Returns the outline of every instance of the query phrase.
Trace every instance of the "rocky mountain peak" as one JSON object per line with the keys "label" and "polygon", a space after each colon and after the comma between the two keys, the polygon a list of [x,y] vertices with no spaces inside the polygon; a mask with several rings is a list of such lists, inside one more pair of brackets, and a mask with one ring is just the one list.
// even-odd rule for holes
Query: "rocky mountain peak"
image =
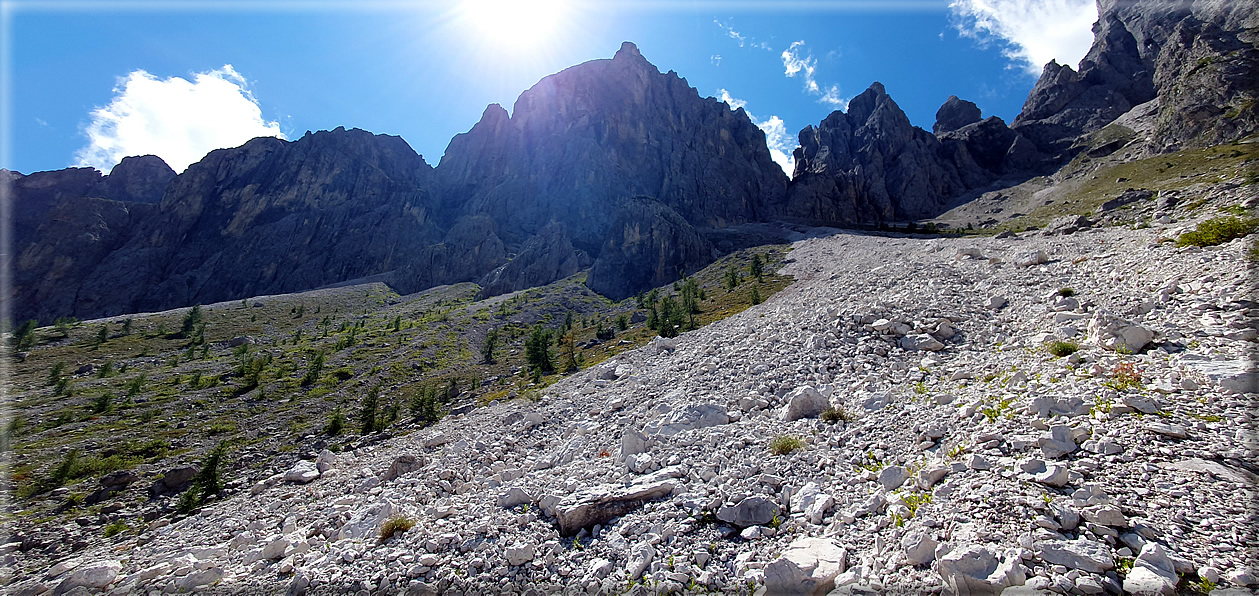
{"label": "rocky mountain peak", "polygon": [[955,95],[951,95],[942,106],[938,109],[932,131],[937,136],[943,133],[954,131],[972,123],[979,122],[982,118],[981,110],[972,102],[960,99]]}
{"label": "rocky mountain peak", "polygon": [[645,61],[637,46],[633,42],[625,41],[614,55],[613,60],[621,59],[624,60],[639,59]]}
{"label": "rocky mountain peak", "polygon": [[160,157],[153,155],[124,157],[100,183],[97,188],[97,194],[103,198],[124,201],[132,201],[158,204],[166,187],[176,174]]}

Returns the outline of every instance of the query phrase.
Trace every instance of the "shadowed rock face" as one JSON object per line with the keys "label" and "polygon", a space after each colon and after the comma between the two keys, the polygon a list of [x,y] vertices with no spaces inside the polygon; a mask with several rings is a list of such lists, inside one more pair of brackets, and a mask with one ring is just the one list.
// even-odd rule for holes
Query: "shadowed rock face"
{"label": "shadowed rock face", "polygon": [[850,102],[848,113],[834,111],[816,127],[806,127],[799,135],[800,146],[794,153],[796,167],[789,193],[787,212],[790,216],[838,223],[868,223],[919,218],[939,213],[950,199],[973,187],[990,182],[994,174],[981,169],[966,152],[946,149],[934,135],[912,125],[881,84],[877,82]]}
{"label": "shadowed rock face", "polygon": [[554,223],[545,227],[523,245],[518,255],[504,265],[493,270],[478,282],[481,287],[480,297],[484,298],[542,285],[571,276],[590,266],[592,260],[585,252],[574,248],[564,224]]}
{"label": "shadowed rock face", "polygon": [[510,118],[501,107],[492,104],[471,131],[454,137],[436,172],[438,191],[448,211],[488,215],[498,223],[505,243],[516,247],[554,221],[564,224],[575,248],[597,254],[622,204],[635,195],[652,196],[698,227],[720,228],[775,216],[785,193],[787,178],[769,155],[764,135],[741,110],[731,111],[726,104],[700,95],[673,72],[662,74],[627,41],[611,60],[593,60],[545,78],[518,98]]}
{"label": "shadowed rock face", "polygon": [[979,122],[982,118],[980,109],[972,102],[960,99],[956,96],[950,96],[938,110],[936,114],[936,121],[931,132],[937,135],[959,129],[969,124]]}
{"label": "shadowed rock face", "polygon": [[712,248],[706,239],[678,213],[668,206],[647,197],[637,197],[624,203],[619,211],[602,248],[588,275],[587,284],[592,290],[616,300],[628,297],[643,289],[664,285],[702,267],[714,259]]}
{"label": "shadowed rock face", "polygon": [[59,316],[73,313],[75,292],[67,290],[89,275],[106,256],[130,240],[141,222],[155,214],[164,188],[176,175],[161,159],[154,156],[124,158],[107,177],[92,168],[72,168],[23,176],[12,172],[4,172],[4,183],[9,184],[14,208],[13,261],[4,265],[11,267],[14,284],[10,296],[13,313],[17,319],[36,318],[48,322]]}
{"label": "shadowed rock face", "polygon": [[425,183],[432,169],[399,138],[341,129],[307,135],[293,143],[271,138],[255,139],[238,148],[214,151],[170,182],[159,206],[160,212],[140,222],[127,243],[108,254],[79,284],[71,312],[88,316],[228,300],[251,295],[297,291],[392,270],[405,265],[442,236],[430,220],[431,206]]}

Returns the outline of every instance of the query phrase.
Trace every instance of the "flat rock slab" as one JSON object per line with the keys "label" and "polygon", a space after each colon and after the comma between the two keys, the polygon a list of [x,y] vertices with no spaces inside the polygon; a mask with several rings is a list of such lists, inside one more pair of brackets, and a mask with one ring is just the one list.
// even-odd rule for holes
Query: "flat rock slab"
{"label": "flat rock slab", "polygon": [[643,502],[670,496],[677,484],[671,479],[654,479],[650,482],[638,483],[625,487],[618,485],[606,485],[575,492],[556,506],[555,512],[560,528],[561,536],[575,536],[581,530],[623,515],[639,507]]}
{"label": "flat rock slab", "polygon": [[1193,458],[1177,462],[1157,464],[1162,467],[1175,470],[1205,473],[1212,475],[1218,478],[1250,486],[1259,485],[1259,476],[1244,469],[1238,468],[1214,461]]}
{"label": "flat rock slab", "polygon": [[1037,543],[1036,550],[1037,554],[1047,563],[1063,565],[1069,568],[1091,573],[1101,573],[1114,568],[1114,557],[1109,547],[1104,544],[1085,539],[1069,541],[1055,540]]}

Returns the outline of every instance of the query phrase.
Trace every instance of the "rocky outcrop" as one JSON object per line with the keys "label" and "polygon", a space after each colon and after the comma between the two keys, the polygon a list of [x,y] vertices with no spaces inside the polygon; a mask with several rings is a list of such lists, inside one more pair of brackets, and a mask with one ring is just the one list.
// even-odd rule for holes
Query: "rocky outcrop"
{"label": "rocky outcrop", "polygon": [[[810,126],[799,132],[800,146],[794,152],[796,168],[788,195],[787,214],[792,217],[839,223],[871,223],[935,216],[953,198],[970,189],[993,181],[994,173],[979,166],[964,148],[965,140],[948,147],[930,133],[911,125],[906,115],[886,92],[882,84],[877,82],[850,102],[848,113],[834,111],[816,127]],[[956,110],[941,108],[948,116],[942,130],[970,117],[965,114],[953,119],[949,112],[968,112],[962,106]]]}
{"label": "rocky outcrop", "polygon": [[507,259],[506,248],[496,232],[497,225],[487,216],[470,216],[459,220],[449,231],[441,243],[424,247],[409,259],[410,263],[389,275],[388,282],[394,289],[402,293],[410,293],[436,286],[474,280],[502,265]]}
{"label": "rocky outcrop", "polygon": [[678,213],[665,204],[646,197],[637,197],[625,203],[620,210],[588,275],[587,284],[594,291],[617,300],[628,297],[639,291],[668,283],[713,261],[712,249],[703,236]]}
{"label": "rocky outcrop", "polygon": [[1237,140],[1259,131],[1259,115],[1255,106],[1259,91],[1259,16],[1241,3],[1183,0],[1133,3],[1116,0],[1098,0],[1099,20],[1094,26],[1095,42],[1077,69],[1049,62],[1012,127],[1047,153],[1064,156],[1078,135],[1098,130],[1138,104],[1158,99],[1158,117],[1153,143],[1155,150],[1168,151]]}
{"label": "rocky outcrop", "polygon": [[788,179],[772,161],[763,134],[741,109],[732,111],[722,102],[701,96],[674,72],[662,74],[627,41],[611,60],[593,60],[545,78],[519,96],[510,115],[496,104],[487,108],[481,120],[467,133],[454,137],[436,171],[437,189],[448,211],[488,215],[500,224],[500,235],[509,246],[519,246],[552,222],[564,224],[575,248],[598,254],[622,204],[635,195],[652,196],[696,227],[722,228],[749,221],[762,221],[778,213]]}
{"label": "rocky outcrop", "polygon": [[164,308],[315,288],[339,281],[390,271],[409,264],[440,236],[430,217],[431,203],[425,185],[431,169],[401,138],[339,128],[333,131],[308,134],[293,142],[261,137],[237,148],[214,151],[173,180],[167,188],[157,216],[143,222],[129,243],[110,254],[79,286],[73,309],[79,316]]}
{"label": "rocky outcrop", "polygon": [[937,135],[959,129],[966,125],[978,122],[982,119],[981,110],[972,102],[960,99],[954,95],[949,97],[936,113],[936,121],[931,132]]}
{"label": "rocky outcrop", "polygon": [[92,168],[72,168],[23,176],[13,172],[5,172],[14,207],[13,261],[5,264],[13,273],[14,284],[9,296],[14,314],[21,320],[32,318],[48,323],[60,316],[75,314],[74,293],[68,290],[87,277],[106,256],[129,241],[142,222],[155,215],[163,190],[175,174],[159,157],[145,156],[124,158],[107,177]]}
{"label": "rocky outcrop", "polygon": [[555,223],[545,227],[536,235],[524,244],[519,253],[507,263],[485,275],[478,283],[481,287],[480,298],[489,297],[531,287],[540,286],[571,276],[590,266],[592,260],[585,252],[574,248],[564,224]]}

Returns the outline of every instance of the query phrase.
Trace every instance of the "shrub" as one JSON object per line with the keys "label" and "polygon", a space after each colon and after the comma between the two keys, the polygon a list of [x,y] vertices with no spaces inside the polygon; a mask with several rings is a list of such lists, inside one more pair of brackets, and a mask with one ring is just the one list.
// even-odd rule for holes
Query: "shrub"
{"label": "shrub", "polygon": [[98,328],[97,333],[95,337],[95,345],[98,346],[104,343],[108,339],[109,333],[108,324],[104,323]]}
{"label": "shrub", "polygon": [[314,383],[320,375],[325,362],[325,354],[321,351],[313,353],[306,373],[301,380],[301,385],[308,386]]}
{"label": "shrub", "polygon": [[407,516],[401,515],[395,515],[386,520],[382,526],[380,532],[380,542],[384,542],[398,533],[405,533],[415,526],[415,521]]}
{"label": "shrub", "polygon": [[539,324],[534,326],[529,337],[525,343],[526,361],[528,368],[535,380],[539,380],[543,375],[553,372],[555,367],[550,350],[551,334]]}
{"label": "shrub", "polygon": [[820,415],[821,420],[829,424],[835,424],[841,421],[847,422],[855,419],[854,415],[841,408],[837,408],[832,406],[825,409]]}
{"label": "shrub", "polygon": [[750,300],[751,304],[755,306],[763,302],[758,289],[756,286],[753,286],[751,291]]}
{"label": "shrub", "polygon": [[429,424],[440,420],[443,414],[440,401],[438,399],[436,390],[431,388],[418,388],[409,401],[409,409],[412,421],[418,424]]}
{"label": "shrub", "polygon": [[344,430],[345,420],[342,410],[339,407],[334,410],[325,429],[326,434],[333,436],[339,435]]}
{"label": "shrub", "polygon": [[108,391],[96,397],[92,402],[91,411],[96,414],[107,413],[112,407],[113,394]]}
{"label": "shrub", "polygon": [[376,385],[370,389],[363,399],[360,414],[360,426],[361,434],[366,435],[371,433],[379,429],[377,418],[377,413],[379,401],[380,385]]}
{"label": "shrub", "polygon": [[751,262],[749,266],[749,271],[750,275],[756,278],[758,282],[763,281],[763,261],[760,255],[754,253],[752,256]]}
{"label": "shrub", "polygon": [[27,349],[33,345],[35,338],[35,330],[37,326],[37,320],[31,319],[21,324],[14,332],[12,341],[16,350],[21,351]]}
{"label": "shrub", "polygon": [[491,328],[488,333],[481,348],[481,354],[483,362],[489,364],[494,364],[494,359],[493,355],[499,338],[499,333],[497,328]]}
{"label": "shrub", "polygon": [[191,336],[196,328],[202,322],[202,314],[200,305],[198,304],[192,307],[185,315],[182,321],[181,327],[180,336],[186,338]]}
{"label": "shrub", "polygon": [[129,525],[125,521],[120,519],[109,524],[104,527],[104,537],[108,538],[131,529]]}
{"label": "shrub", "polygon": [[626,315],[622,314],[617,316],[616,321],[616,326],[620,331],[624,331],[628,329],[629,324]]}
{"label": "shrub", "polygon": [[49,374],[48,385],[53,386],[57,385],[63,377],[64,371],[66,367],[66,363],[64,361],[56,362],[51,369]]}
{"label": "shrub", "polygon": [[1181,235],[1177,241],[1177,246],[1197,246],[1202,247],[1222,244],[1231,240],[1249,235],[1259,229],[1259,219],[1253,218],[1241,218],[1234,216],[1227,216],[1203,221],[1196,226],[1195,230]]}
{"label": "shrub", "polygon": [[774,455],[785,455],[804,447],[804,443],[798,438],[791,436],[783,435],[774,438],[770,443],[769,448],[770,452]]}
{"label": "shrub", "polygon": [[1046,348],[1054,357],[1065,357],[1071,355],[1079,350],[1079,346],[1077,343],[1069,341],[1054,341],[1046,344]]}
{"label": "shrub", "polygon": [[1069,287],[1065,287],[1058,290],[1057,294],[1062,297],[1073,297],[1076,293],[1074,289]]}

